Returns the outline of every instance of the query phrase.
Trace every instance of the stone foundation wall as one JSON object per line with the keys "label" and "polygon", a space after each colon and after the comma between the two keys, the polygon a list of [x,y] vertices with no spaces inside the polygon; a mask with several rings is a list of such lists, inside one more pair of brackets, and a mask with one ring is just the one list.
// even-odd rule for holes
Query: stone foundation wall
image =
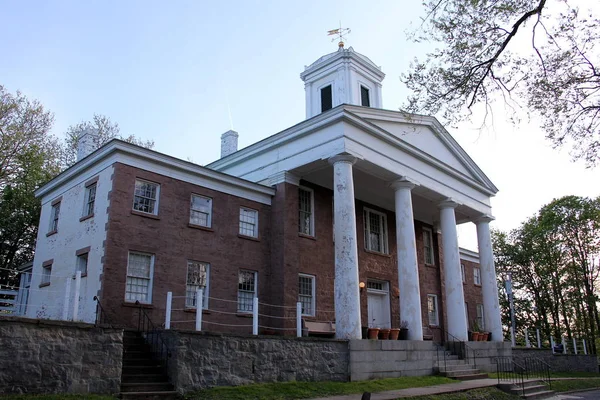
{"label": "stone foundation wall", "polygon": [[591,372],[596,373],[599,371],[598,366],[598,361],[597,356],[593,355],[554,354],[550,349],[524,348],[515,348],[513,351],[513,356],[516,362],[517,361],[526,357],[535,357],[541,359],[550,365],[551,371],[556,372]]}
{"label": "stone foundation wall", "polygon": [[95,328],[91,325],[74,323],[49,321],[12,317],[0,317],[0,393],[87,393],[110,394],[119,392],[121,377],[123,330]]}
{"label": "stone foundation wall", "polygon": [[233,336],[202,332],[188,332],[166,331],[162,334],[172,352],[169,361],[169,378],[178,391],[183,393],[208,387],[246,384],[264,382],[287,381],[347,381],[349,361],[348,342],[344,341],[304,338]]}
{"label": "stone foundation wall", "polygon": [[499,342],[471,341],[466,343],[471,350],[475,352],[476,362],[476,367],[483,372],[496,372],[497,370],[496,357],[511,357],[513,354],[513,350],[510,342]]}

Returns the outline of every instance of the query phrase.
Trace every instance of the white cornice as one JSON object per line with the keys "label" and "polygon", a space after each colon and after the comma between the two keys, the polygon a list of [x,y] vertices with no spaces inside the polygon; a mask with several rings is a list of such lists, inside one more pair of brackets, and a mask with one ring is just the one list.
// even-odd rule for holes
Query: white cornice
{"label": "white cornice", "polygon": [[125,142],[117,139],[114,139],[109,142],[69,168],[35,191],[36,197],[40,197],[49,192],[80,174],[92,168],[100,162],[113,154],[121,154],[133,157],[176,170],[192,174],[199,177],[212,181],[217,182],[248,191],[258,195],[267,196],[273,196],[275,193],[274,189],[252,182],[207,168],[148,149]]}
{"label": "white cornice", "polygon": [[479,263],[480,261],[478,252],[473,251],[463,248],[459,248],[460,259],[473,262],[475,263]]}
{"label": "white cornice", "polygon": [[337,63],[342,63],[349,59],[362,67],[362,68],[375,75],[380,81],[384,79],[385,75],[378,66],[373,63],[370,59],[356,52],[351,47],[347,50],[343,50],[323,56],[305,69],[300,75],[301,79],[304,81],[311,75],[318,72],[322,69]]}

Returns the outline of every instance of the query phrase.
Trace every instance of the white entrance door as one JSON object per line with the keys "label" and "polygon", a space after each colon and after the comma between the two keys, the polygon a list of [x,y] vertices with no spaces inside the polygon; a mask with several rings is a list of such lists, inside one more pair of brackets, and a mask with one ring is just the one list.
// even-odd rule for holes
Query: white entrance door
{"label": "white entrance door", "polygon": [[387,282],[377,281],[367,281],[368,307],[368,311],[369,327],[384,328],[391,328],[391,320],[389,296],[389,285]]}

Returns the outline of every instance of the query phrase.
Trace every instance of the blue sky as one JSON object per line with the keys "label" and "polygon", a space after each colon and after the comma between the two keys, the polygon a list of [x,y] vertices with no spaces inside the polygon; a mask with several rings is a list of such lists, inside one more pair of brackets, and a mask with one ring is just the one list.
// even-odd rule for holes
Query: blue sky
{"label": "blue sky", "polygon": [[[37,99],[55,114],[54,134],[61,137],[70,125],[92,118],[94,113],[105,114],[120,125],[122,134],[154,140],[156,150],[204,165],[219,157],[220,135],[231,127],[227,110],[230,106],[234,127],[240,134],[240,147],[244,147],[301,121],[305,116],[304,86],[299,76],[305,66],[338,47],[325,33],[341,24],[352,28],[347,43],[373,60],[387,75],[383,83],[383,108],[397,110],[409,94],[398,79],[413,58],[424,54],[427,47],[408,42],[405,32],[419,22],[422,11],[420,2],[385,1],[222,1],[20,1],[2,3],[0,30],[3,46],[0,62],[0,83],[10,91],[20,90],[29,97]],[[481,132],[476,125],[464,124],[450,132],[501,190],[492,203],[499,228],[511,229],[554,197],[570,194],[596,196],[600,194],[594,182],[600,181],[599,171],[586,170],[582,164],[570,162],[567,152],[553,150],[534,123],[516,127],[503,123],[503,107],[498,105],[494,128]],[[474,228],[470,224],[461,231],[461,244],[475,249]]]}

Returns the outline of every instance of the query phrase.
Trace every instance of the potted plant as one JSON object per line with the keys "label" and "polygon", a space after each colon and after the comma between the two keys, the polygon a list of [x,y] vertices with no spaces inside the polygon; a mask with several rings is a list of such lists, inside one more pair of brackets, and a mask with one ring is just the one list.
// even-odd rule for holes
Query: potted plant
{"label": "potted plant", "polygon": [[473,323],[472,334],[472,340],[475,341],[480,341],[482,338],[481,329],[478,323],[477,319],[475,319]]}
{"label": "potted plant", "polygon": [[379,332],[379,328],[374,326],[374,324],[371,324],[371,327],[368,328],[367,335],[368,339],[373,340],[377,340],[378,338]]}
{"label": "potted plant", "polygon": [[389,339],[392,340],[398,340],[399,335],[400,331],[400,329],[396,328],[392,328],[390,331]]}
{"label": "potted plant", "polygon": [[401,340],[407,340],[408,336],[408,321],[404,320],[402,320],[400,324],[399,336],[398,339]]}
{"label": "potted plant", "polygon": [[379,332],[379,336],[381,340],[388,340],[389,338],[390,333],[390,329],[388,328],[381,328]]}

